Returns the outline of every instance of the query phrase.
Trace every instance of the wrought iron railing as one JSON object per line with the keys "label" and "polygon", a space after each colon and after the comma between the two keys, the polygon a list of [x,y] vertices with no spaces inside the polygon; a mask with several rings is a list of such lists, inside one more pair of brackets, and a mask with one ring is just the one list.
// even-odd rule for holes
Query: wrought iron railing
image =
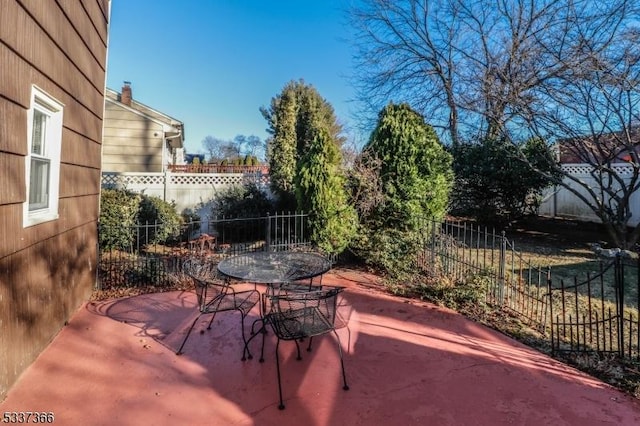
{"label": "wrought iron railing", "polygon": [[[530,263],[505,236],[485,227],[458,221],[424,222],[423,250],[416,258],[423,273],[446,277],[451,282],[461,282],[480,276],[485,286],[485,302],[494,309],[508,313],[539,332],[542,339],[549,339],[553,352],[588,352],[614,354],[625,358],[640,359],[640,327],[638,313],[640,309],[640,278],[638,261],[617,257],[601,264],[600,272],[581,279],[575,278],[572,283],[554,278],[552,269]],[[309,238],[306,213],[286,213],[253,218],[218,218],[184,224],[179,234],[161,243],[154,241],[158,224],[137,225],[131,229],[130,243],[123,247],[101,248],[98,275],[98,289],[152,285],[160,288],[170,282],[170,275],[187,255],[198,255],[216,259],[249,251],[309,249],[312,244]]]}
{"label": "wrought iron railing", "polygon": [[[124,230],[125,237],[119,237],[119,244],[100,248],[97,286],[98,290],[121,287],[152,286],[161,288],[169,284],[172,272],[184,257],[191,255],[197,255],[215,259],[250,251],[277,251],[303,249],[311,246],[307,230],[307,214],[294,212],[268,215],[263,217],[245,218],[214,218],[209,220],[189,222],[181,225],[180,231],[161,241],[156,238],[163,224],[159,223],[138,224]],[[99,233],[111,233],[115,231],[100,226]],[[123,230],[120,226],[118,233],[123,235]]]}

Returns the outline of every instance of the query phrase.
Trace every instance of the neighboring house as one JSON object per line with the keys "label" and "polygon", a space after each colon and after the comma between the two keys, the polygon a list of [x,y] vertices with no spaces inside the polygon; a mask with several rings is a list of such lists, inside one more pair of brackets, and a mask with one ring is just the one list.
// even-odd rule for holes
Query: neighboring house
{"label": "neighboring house", "polygon": [[[538,209],[538,213],[544,216],[568,218],[585,221],[596,222],[602,222],[595,213],[575,192],[590,200],[592,196],[585,187],[598,188],[603,182],[614,189],[619,185],[623,184],[628,187],[632,184],[632,180],[635,172],[634,155],[640,155],[640,127],[636,125],[631,125],[626,132],[610,132],[588,137],[580,137],[563,139],[558,142],[559,158],[563,171],[571,177],[564,177],[563,184],[547,189],[543,195],[542,201]],[[640,225],[640,192],[636,191],[629,199],[629,210],[631,214],[628,225],[633,226]],[[609,180],[596,179],[593,172],[598,170],[597,165],[606,165],[611,166],[617,178]]]}
{"label": "neighboring house", "polygon": [[169,164],[184,164],[182,157],[184,137],[184,126],[182,122],[165,114],[161,113],[133,99],[131,85],[126,81],[120,93],[107,88],[106,92],[102,160],[102,172],[165,172]]}
{"label": "neighboring house", "polygon": [[562,139],[558,143],[561,164],[575,164],[624,163],[632,160],[631,152],[635,151],[640,154],[640,127],[636,126],[631,126],[626,134],[622,131],[605,133],[593,136]]}
{"label": "neighboring house", "polygon": [[[90,296],[95,284],[97,257],[97,226],[100,188],[101,149],[110,0],[49,1],[1,0],[0,8],[0,401],[4,398],[10,387],[51,341],[72,315]],[[31,410],[38,407],[23,407]]]}

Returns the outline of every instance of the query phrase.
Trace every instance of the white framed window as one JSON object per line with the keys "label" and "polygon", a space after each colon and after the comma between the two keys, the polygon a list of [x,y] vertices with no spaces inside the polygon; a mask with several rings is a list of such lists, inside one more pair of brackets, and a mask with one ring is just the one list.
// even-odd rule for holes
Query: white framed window
{"label": "white framed window", "polygon": [[32,86],[31,105],[27,113],[27,126],[28,148],[25,164],[26,200],[23,205],[23,226],[26,227],[58,218],[58,205],[60,162],[60,156],[62,140],[63,105],[37,87]]}

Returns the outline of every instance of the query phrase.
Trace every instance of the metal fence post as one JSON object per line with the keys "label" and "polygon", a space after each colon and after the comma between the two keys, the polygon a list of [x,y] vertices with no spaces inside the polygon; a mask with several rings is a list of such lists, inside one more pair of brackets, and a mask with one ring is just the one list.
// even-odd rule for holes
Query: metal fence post
{"label": "metal fence post", "polygon": [[436,248],[436,220],[434,219],[430,219],[431,225],[431,267],[435,275],[436,259],[436,252],[435,254]]}
{"label": "metal fence post", "polygon": [[555,325],[553,307],[553,291],[552,280],[549,266],[547,278],[548,300],[549,311],[550,321],[550,336],[551,344],[552,356],[556,356],[556,349],[554,337]]}
{"label": "metal fence post", "polygon": [[506,235],[504,229],[501,233],[500,242],[499,264],[498,281],[498,303],[501,307],[504,303],[505,285],[506,256]]}
{"label": "metal fence post", "polygon": [[265,244],[265,248],[268,253],[272,250],[270,248],[271,244],[271,222],[269,213],[268,212],[265,219],[266,221],[266,227]]}
{"label": "metal fence post", "polygon": [[618,330],[618,354],[622,357],[624,357],[624,337],[625,333],[624,306],[624,264],[622,260],[622,253],[616,253],[615,266],[614,282],[616,294],[616,303]]}

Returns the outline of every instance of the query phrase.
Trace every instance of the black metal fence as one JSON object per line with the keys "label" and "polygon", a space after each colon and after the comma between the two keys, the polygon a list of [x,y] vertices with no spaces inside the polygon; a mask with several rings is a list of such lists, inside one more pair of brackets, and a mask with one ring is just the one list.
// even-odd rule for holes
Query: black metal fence
{"label": "black metal fence", "polygon": [[445,221],[431,225],[431,237],[425,248],[424,258],[429,259],[426,269],[430,274],[445,276],[454,281],[464,281],[473,276],[480,276],[486,284],[486,302],[491,305],[517,316],[530,327],[543,331],[548,324],[548,312],[547,283],[550,273],[550,268],[531,264],[515,249],[515,245],[506,238],[504,233],[498,233],[485,227],[463,222]]}
{"label": "black metal fence", "polygon": [[[550,340],[554,352],[585,352],[608,353],[639,360],[640,329],[638,315],[640,308],[639,262],[619,256],[600,263],[599,272],[575,279],[570,283],[554,278],[552,268],[534,264],[527,260],[504,235],[486,227],[459,221],[430,222],[426,223],[423,250],[418,257],[420,266],[426,274],[446,277],[454,283],[478,276],[485,285],[486,303],[496,309],[509,313]],[[287,213],[247,219],[220,218],[184,224],[177,237],[163,244],[153,243],[159,224],[138,225],[132,229],[131,243],[125,248],[100,250],[97,285],[99,290],[111,288],[153,285],[158,288],[169,283],[171,274],[187,254],[218,258],[249,251],[270,251],[305,249],[310,247],[306,213]]]}
{"label": "black metal fence", "polygon": [[473,276],[481,276],[486,284],[486,301],[490,306],[515,316],[549,340],[553,353],[591,353],[608,354],[636,360],[640,360],[640,322],[638,314],[640,307],[640,260],[624,256],[622,252],[609,259],[603,259],[593,264],[599,272],[588,274],[584,277],[574,277],[571,283],[554,277],[553,269],[532,264],[517,251],[514,243],[506,238],[505,234],[467,223],[446,221],[432,226],[431,237],[422,257],[428,260],[426,270],[430,273],[445,276],[454,281],[464,281]]}
{"label": "black metal fence", "polygon": [[[100,248],[97,283],[97,290],[124,287],[152,286],[162,288],[170,283],[171,274],[186,256],[198,255],[216,259],[251,251],[275,251],[305,249],[311,246],[307,230],[307,214],[295,212],[269,215],[255,218],[219,218],[182,224],[179,231],[172,233],[171,237],[158,241],[157,235],[161,234],[162,223],[142,224],[123,229],[119,228],[115,232],[126,237],[119,236],[119,241],[126,241],[115,246]],[[99,233],[114,233],[114,229],[99,227]]]}
{"label": "black metal fence", "polygon": [[618,253],[613,258],[600,262],[598,272],[580,280],[577,276],[570,284],[560,279],[558,283],[550,279],[548,293],[551,299],[551,340],[554,353],[565,353],[570,352],[610,354],[636,360],[640,359],[639,345],[640,339],[640,330],[638,316],[640,306],[638,272],[638,260],[629,259]]}

